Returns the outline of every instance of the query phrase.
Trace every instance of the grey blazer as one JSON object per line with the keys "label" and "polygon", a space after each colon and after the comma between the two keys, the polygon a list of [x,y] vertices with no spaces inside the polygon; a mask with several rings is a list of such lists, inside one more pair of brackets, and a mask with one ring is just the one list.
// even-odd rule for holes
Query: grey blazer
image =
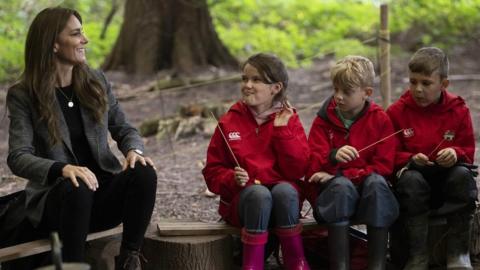
{"label": "grey blazer", "polygon": [[[63,179],[61,178],[52,181],[47,178],[50,167],[57,161],[72,164],[77,164],[72,148],[69,132],[61,109],[56,99],[52,100],[52,104],[59,115],[59,130],[63,142],[50,146],[49,141],[49,135],[45,121],[39,121],[40,116],[33,108],[32,99],[25,88],[18,84],[9,89],[7,95],[7,105],[10,122],[9,129],[9,148],[7,162],[10,169],[16,175],[29,180],[26,187],[26,205],[27,215],[34,225],[38,225],[41,219],[47,195],[54,185]],[[93,156],[101,169],[115,174],[121,172],[121,164],[111,151],[108,142],[108,132],[112,136],[121,152],[126,155],[129,150],[134,149],[144,150],[143,142],[137,130],[128,123],[120,106],[112,93],[111,86],[107,81],[103,73],[99,71],[92,71],[104,86],[108,99],[108,108],[104,115],[102,124],[97,124],[85,109],[80,108],[86,137]]]}

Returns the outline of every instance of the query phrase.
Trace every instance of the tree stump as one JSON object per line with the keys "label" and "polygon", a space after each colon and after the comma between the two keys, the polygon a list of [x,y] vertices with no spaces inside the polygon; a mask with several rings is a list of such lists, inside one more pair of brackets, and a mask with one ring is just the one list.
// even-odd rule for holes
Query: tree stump
{"label": "tree stump", "polygon": [[121,234],[116,235],[101,239],[97,239],[87,243],[86,252],[85,258],[87,263],[90,265],[92,270],[114,270],[114,257],[118,255],[121,243]]}
{"label": "tree stump", "polygon": [[159,236],[156,228],[151,227],[146,234],[143,247],[143,253],[148,262],[144,265],[144,269],[148,270],[152,269],[159,270],[201,270],[205,269],[214,270],[227,270],[233,268],[233,258],[232,237],[228,235],[185,236],[179,236],[167,237]]}

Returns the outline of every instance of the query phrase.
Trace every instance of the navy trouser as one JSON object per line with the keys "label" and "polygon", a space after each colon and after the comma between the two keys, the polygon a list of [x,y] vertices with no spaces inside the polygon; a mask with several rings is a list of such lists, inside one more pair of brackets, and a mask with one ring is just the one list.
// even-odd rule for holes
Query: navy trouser
{"label": "navy trouser", "polygon": [[341,176],[336,177],[324,184],[318,197],[317,197],[314,209],[314,216],[318,223],[326,223],[330,224],[347,222],[351,220],[363,224],[375,227],[388,227],[395,221],[399,214],[398,203],[384,178],[378,174],[372,173],[364,181],[360,186],[356,187],[348,178]]}
{"label": "navy trouser", "polygon": [[465,167],[461,166],[454,166],[450,168],[445,168],[438,166],[431,167],[426,166],[424,167],[417,167],[405,171],[395,184],[395,188],[402,213],[409,217],[424,214],[430,211],[432,215],[448,215],[456,213],[473,211],[477,197],[477,187],[471,171]]}
{"label": "navy trouser", "polygon": [[239,210],[240,222],[245,229],[249,232],[259,233],[267,231],[269,227],[290,228],[295,226],[299,221],[299,196],[297,190],[290,184],[285,181],[275,185],[270,189],[262,185],[250,185],[240,192]]}
{"label": "navy trouser", "polygon": [[88,233],[112,228],[123,222],[122,248],[133,250],[139,250],[154,207],[156,192],[156,173],[150,165],[144,166],[137,161],[134,169],[128,169],[108,179],[99,179],[99,188],[95,191],[90,190],[81,179],[78,179],[80,186],[75,188],[70,180],[66,179],[55,186],[48,195],[44,214],[39,229],[46,232],[58,231],[63,245],[63,257],[65,261],[83,261],[86,237]]}

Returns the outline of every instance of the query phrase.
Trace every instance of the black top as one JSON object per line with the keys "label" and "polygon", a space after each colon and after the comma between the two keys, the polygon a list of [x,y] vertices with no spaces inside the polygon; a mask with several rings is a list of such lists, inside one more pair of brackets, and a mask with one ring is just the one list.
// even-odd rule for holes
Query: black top
{"label": "black top", "polygon": [[[88,167],[97,177],[97,179],[109,176],[111,176],[111,174],[101,169],[98,165],[93,156],[85,134],[80,107],[80,103],[74,92],[72,85],[59,88],[56,89],[56,97],[66,122],[69,131],[72,148],[77,163],[74,165]],[[62,176],[62,168],[68,164],[61,162],[55,162],[50,169],[48,175],[48,179],[55,179]],[[73,102],[73,107],[68,106],[70,101]]]}

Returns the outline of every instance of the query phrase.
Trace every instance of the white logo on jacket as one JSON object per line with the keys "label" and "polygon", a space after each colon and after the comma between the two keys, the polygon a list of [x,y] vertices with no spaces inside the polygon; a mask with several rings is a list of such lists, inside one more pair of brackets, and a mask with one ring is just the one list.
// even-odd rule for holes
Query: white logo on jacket
{"label": "white logo on jacket", "polygon": [[455,131],[449,130],[447,130],[444,134],[443,136],[444,140],[449,141],[453,141],[453,140],[455,137]]}
{"label": "white logo on jacket", "polygon": [[414,136],[414,132],[413,128],[407,128],[409,129],[404,129],[403,132],[403,137],[406,138],[412,137]]}
{"label": "white logo on jacket", "polygon": [[240,132],[236,131],[232,132],[230,132],[228,133],[228,137],[230,141],[237,140],[241,140]]}

